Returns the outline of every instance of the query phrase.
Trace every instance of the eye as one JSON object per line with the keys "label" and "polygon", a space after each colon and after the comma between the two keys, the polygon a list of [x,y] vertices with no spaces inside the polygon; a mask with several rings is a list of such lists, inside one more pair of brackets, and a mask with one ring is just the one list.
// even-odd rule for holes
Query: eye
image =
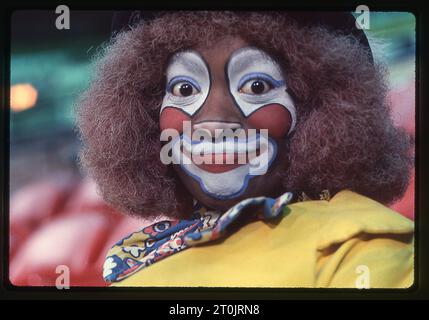
{"label": "eye", "polygon": [[272,89],[273,89],[273,86],[268,82],[264,80],[260,79],[253,79],[244,83],[239,90],[239,92],[243,93],[248,94],[258,95],[266,93]]}
{"label": "eye", "polygon": [[175,96],[183,97],[187,97],[198,94],[200,92],[194,85],[187,81],[182,81],[177,83],[172,86],[171,93]]}

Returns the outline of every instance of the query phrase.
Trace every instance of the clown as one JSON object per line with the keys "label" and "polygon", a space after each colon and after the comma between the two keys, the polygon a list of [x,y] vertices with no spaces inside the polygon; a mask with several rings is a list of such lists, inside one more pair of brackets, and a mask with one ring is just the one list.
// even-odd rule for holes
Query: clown
{"label": "clown", "polygon": [[[410,147],[406,135],[392,124],[385,98],[386,90],[382,68],[374,63],[365,35],[355,27],[353,16],[347,13],[197,12],[170,12],[149,14],[115,36],[98,63],[96,77],[80,103],[78,121],[84,144],[80,159],[97,183],[104,198],[122,211],[152,219],[148,226],[114,245],[107,255],[104,273],[105,280],[117,286],[181,286],[260,287],[356,287],[357,267],[365,265],[371,273],[369,287],[410,287],[413,282],[413,223],[385,206],[402,195],[407,185],[411,164]],[[134,261],[131,267],[124,261]]]}

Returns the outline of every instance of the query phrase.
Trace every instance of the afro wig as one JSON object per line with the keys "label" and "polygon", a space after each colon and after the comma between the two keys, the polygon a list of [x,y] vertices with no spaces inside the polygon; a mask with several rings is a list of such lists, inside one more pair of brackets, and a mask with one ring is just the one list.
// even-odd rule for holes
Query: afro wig
{"label": "afro wig", "polygon": [[169,59],[175,52],[197,46],[213,46],[217,40],[226,36],[238,36],[249,43],[266,51],[280,63],[292,92],[297,110],[297,126],[287,143],[289,161],[282,173],[284,190],[299,194],[304,193],[311,198],[317,197],[323,190],[328,190],[332,195],[346,188],[386,204],[400,197],[404,192],[408,183],[412,158],[410,151],[411,139],[393,124],[386,98],[385,71],[382,66],[374,65],[368,54],[368,50],[352,35],[334,31],[318,26],[301,26],[285,12],[210,12],[177,12],[161,15],[150,21],[143,21],[114,36],[97,61],[94,79],[79,103],[77,120],[83,145],[80,157],[81,164],[96,181],[105,200],[120,210],[134,215],[153,216],[161,215],[178,216],[185,203],[191,200],[173,169],[160,163],[160,147],[159,110],[165,90],[165,73]]}

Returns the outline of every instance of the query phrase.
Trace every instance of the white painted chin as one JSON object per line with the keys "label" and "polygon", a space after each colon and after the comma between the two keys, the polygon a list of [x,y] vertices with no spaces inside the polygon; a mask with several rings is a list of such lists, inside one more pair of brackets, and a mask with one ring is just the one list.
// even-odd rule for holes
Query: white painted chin
{"label": "white painted chin", "polygon": [[[200,168],[190,161],[183,162],[181,159],[189,157],[182,152],[179,148],[173,146],[172,151],[172,156],[174,160],[174,163],[180,163],[181,168],[190,176],[199,183],[202,190],[211,197],[223,200],[232,199],[240,196],[247,189],[249,180],[256,176],[265,174],[273,161],[277,153],[276,143],[272,139],[268,139],[266,151],[255,158],[250,162],[228,171],[220,173],[209,172]],[[183,139],[179,138],[174,144],[178,143]]]}

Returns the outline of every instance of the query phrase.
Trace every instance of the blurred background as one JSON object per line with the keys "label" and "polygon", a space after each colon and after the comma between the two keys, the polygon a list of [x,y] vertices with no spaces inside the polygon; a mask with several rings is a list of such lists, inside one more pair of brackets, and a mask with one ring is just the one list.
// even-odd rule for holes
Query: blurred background
{"label": "blurred background", "polygon": [[[72,286],[103,286],[102,269],[105,254],[110,246],[124,236],[144,225],[145,221],[126,217],[113,210],[98,196],[94,183],[79,171],[76,160],[80,144],[74,126],[74,106],[81,92],[88,86],[92,71],[91,60],[100,50],[100,46],[110,38],[112,11],[71,11],[70,30],[56,30],[55,24],[56,15],[54,11],[31,10],[14,12],[12,18],[11,41],[10,154],[10,279],[13,284],[26,286],[55,285],[57,265],[67,265],[70,269],[70,281]],[[376,60],[382,61],[388,64],[391,90],[388,97],[392,106],[392,116],[396,124],[414,135],[415,124],[415,17],[408,13],[388,12],[372,12],[370,18],[370,29],[366,31]],[[414,219],[414,174],[405,197],[392,205],[393,209],[410,218]]]}

